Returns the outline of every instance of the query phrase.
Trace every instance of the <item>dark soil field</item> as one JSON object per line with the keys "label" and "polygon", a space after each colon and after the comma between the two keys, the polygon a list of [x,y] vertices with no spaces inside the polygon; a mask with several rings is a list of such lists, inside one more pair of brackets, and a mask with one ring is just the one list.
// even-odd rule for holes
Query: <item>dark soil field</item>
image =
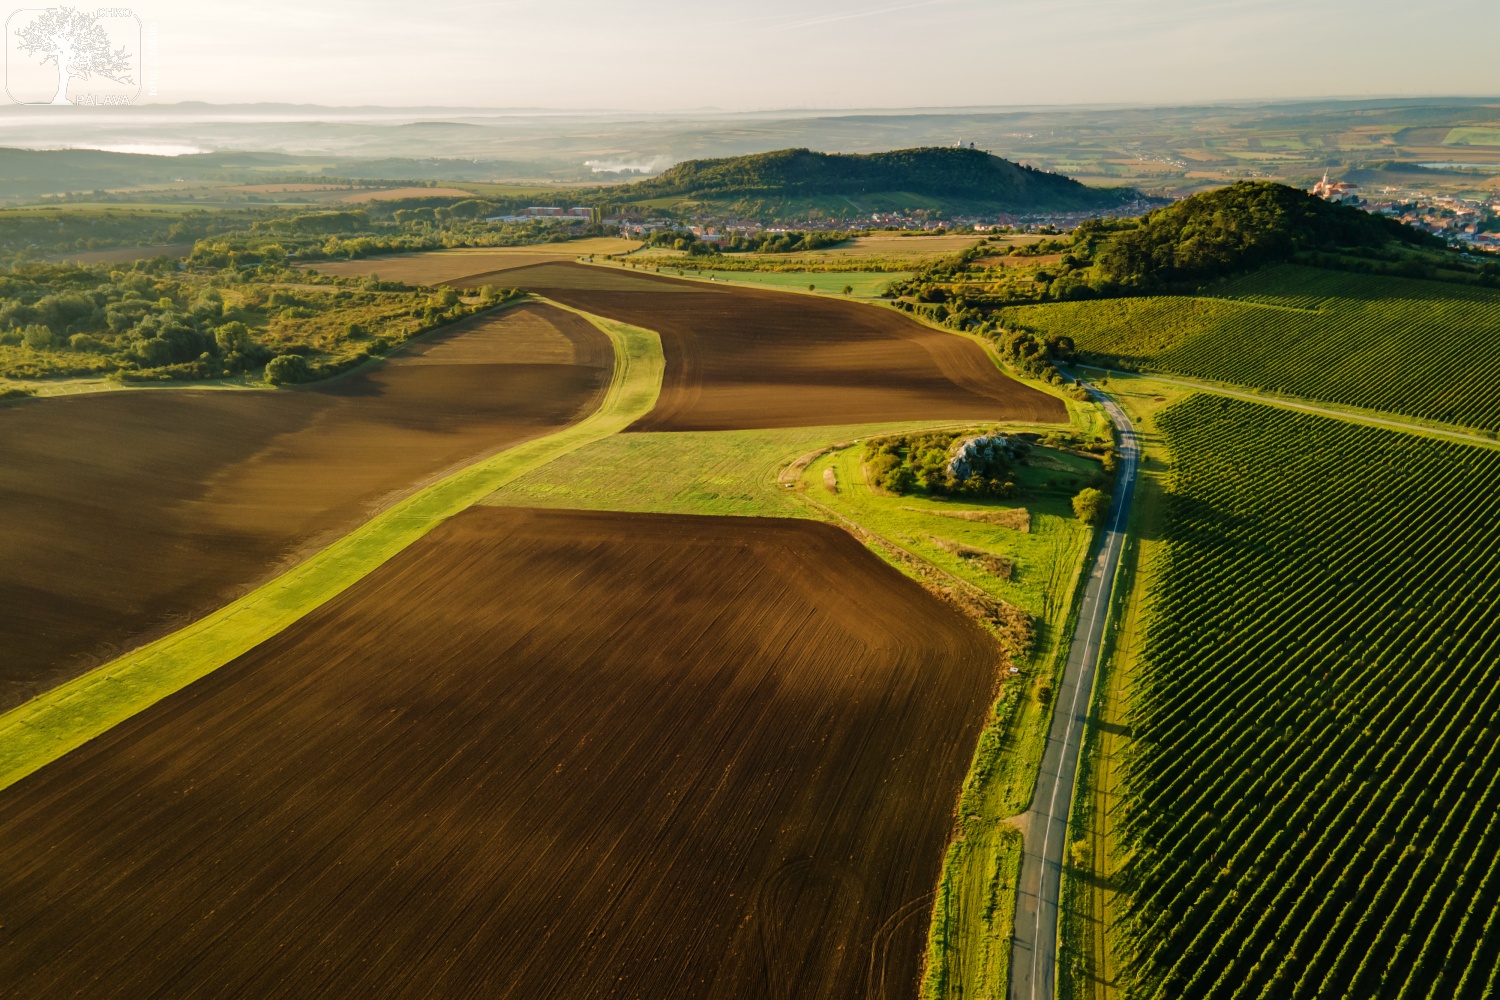
{"label": "dark soil field", "polygon": [[[656,331],[662,336],[667,365],[663,391],[655,409],[630,429],[645,431],[688,431],[767,428],[907,420],[1011,420],[1064,422],[1067,418],[1063,402],[1002,374],[979,346],[958,336],[928,328],[895,311],[816,296],[707,285],[569,263],[552,263],[505,271],[495,282],[522,286],[574,307]],[[465,279],[470,286],[485,283],[484,275]]]}
{"label": "dark soil field", "polygon": [[549,432],[592,409],[609,376],[613,356],[606,336],[574,314],[537,304],[470,321],[416,344],[379,365],[328,382],[291,391],[141,390],[36,400],[0,407],[0,411],[0,709],[10,707],[101,660],[214,609],[428,481],[517,441]]}
{"label": "dark soil field", "polygon": [[0,794],[0,979],[16,997],[321,996],[547,998],[912,998],[951,812],[999,667],[989,637],[833,527],[809,521],[472,508],[279,636]]}

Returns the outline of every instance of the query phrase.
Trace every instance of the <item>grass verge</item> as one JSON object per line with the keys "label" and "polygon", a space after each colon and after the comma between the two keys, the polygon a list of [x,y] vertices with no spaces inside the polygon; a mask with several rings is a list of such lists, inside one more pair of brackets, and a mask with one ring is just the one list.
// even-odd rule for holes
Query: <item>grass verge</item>
{"label": "grass verge", "polygon": [[665,368],[661,344],[656,333],[582,313],[609,336],[616,353],[612,380],[599,409],[581,421],[552,434],[523,443],[458,472],[399,503],[278,578],[190,626],[121,657],[0,716],[0,788],[4,788],[266,640],[344,590],[442,522],[514,478],[595,441],[616,434],[655,406]]}
{"label": "grass verge", "polygon": [[1142,450],[1131,517],[1110,604],[1109,617],[1079,759],[1077,782],[1071,810],[1059,908],[1059,960],[1058,997],[1062,1000],[1111,1000],[1123,996],[1120,968],[1111,929],[1117,925],[1115,915],[1125,900],[1119,878],[1126,860],[1117,848],[1115,807],[1119,799],[1119,765],[1129,749],[1130,731],[1126,717],[1130,680],[1135,665],[1153,576],[1160,556],[1160,520],[1169,456],[1155,427],[1155,414],[1191,394],[1184,387],[1145,378],[1111,379],[1107,388],[1131,416]]}
{"label": "grass verge", "polygon": [[[1069,497],[1099,469],[1097,463],[1045,447],[1032,452],[1047,478],[1033,484],[1026,505],[1028,531],[997,523],[1016,503],[892,496],[873,490],[864,479],[862,447],[852,442],[810,462],[802,478],[803,498],[871,532],[885,545],[899,549],[946,574],[1029,613],[1037,634],[1029,654],[1013,659],[1019,673],[1001,678],[993,708],[985,721],[960,798],[955,833],[947,851],[934,905],[922,991],[923,998],[1004,998],[1009,986],[1010,945],[1022,848],[1022,832],[1009,820],[1027,809],[1046,738],[1053,690],[1067,655],[1079,582],[1095,533],[1070,514]],[[983,561],[964,556],[977,551],[1000,557],[1011,567],[1008,576],[988,571]],[[887,557],[896,566],[911,574],[911,565]],[[992,520],[971,519],[977,513]]]}

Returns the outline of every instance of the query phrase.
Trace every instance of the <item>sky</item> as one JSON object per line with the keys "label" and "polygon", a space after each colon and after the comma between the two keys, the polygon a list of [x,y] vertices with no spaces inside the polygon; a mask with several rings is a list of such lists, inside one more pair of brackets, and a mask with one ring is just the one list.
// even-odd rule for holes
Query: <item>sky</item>
{"label": "sky", "polygon": [[353,0],[155,0],[134,10],[159,38],[156,100],[363,105],[645,110],[932,107],[1115,103],[1153,104],[1281,98],[1500,94],[1492,41],[1500,35],[1498,0],[936,0]]}

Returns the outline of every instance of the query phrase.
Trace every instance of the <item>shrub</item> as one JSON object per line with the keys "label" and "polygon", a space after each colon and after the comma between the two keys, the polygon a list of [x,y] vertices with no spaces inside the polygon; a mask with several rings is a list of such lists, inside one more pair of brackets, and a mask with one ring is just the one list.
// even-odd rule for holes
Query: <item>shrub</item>
{"label": "shrub", "polygon": [[1089,524],[1097,525],[1101,522],[1108,508],[1108,497],[1100,490],[1090,487],[1080,491],[1072,500],[1072,508],[1079,520]]}
{"label": "shrub", "polygon": [[266,367],[266,379],[273,384],[293,384],[307,381],[311,375],[311,369],[303,357],[293,354],[275,356]]}
{"label": "shrub", "polygon": [[52,330],[44,324],[33,324],[24,328],[22,332],[22,338],[25,345],[35,350],[43,350],[52,348],[55,344],[55,338]]}

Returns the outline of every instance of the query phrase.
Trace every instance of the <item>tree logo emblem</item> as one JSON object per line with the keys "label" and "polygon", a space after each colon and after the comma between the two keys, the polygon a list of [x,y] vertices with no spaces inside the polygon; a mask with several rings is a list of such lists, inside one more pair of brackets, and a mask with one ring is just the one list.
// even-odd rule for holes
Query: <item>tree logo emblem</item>
{"label": "tree logo emblem", "polygon": [[122,105],[132,103],[141,92],[142,48],[141,23],[132,10],[125,8],[101,8],[91,12],[66,6],[14,10],[6,22],[6,93],[19,104],[74,105]]}

